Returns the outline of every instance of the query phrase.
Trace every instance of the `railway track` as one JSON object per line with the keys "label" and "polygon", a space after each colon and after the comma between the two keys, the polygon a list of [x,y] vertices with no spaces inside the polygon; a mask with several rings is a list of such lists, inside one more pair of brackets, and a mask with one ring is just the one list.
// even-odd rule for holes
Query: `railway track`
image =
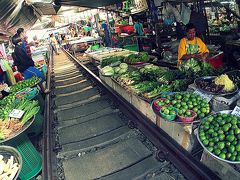
{"label": "railway track", "polygon": [[[189,154],[174,141],[165,133],[156,127],[137,110],[103,83],[96,75],[97,71],[87,63],[81,63],[67,52],[55,57],[50,63],[51,78],[48,78],[51,85],[52,94],[47,96],[46,111],[45,117],[49,120],[44,124],[43,179],[65,179],[69,180],[90,179],[218,179],[218,177]],[[94,73],[88,69],[94,69]]]}

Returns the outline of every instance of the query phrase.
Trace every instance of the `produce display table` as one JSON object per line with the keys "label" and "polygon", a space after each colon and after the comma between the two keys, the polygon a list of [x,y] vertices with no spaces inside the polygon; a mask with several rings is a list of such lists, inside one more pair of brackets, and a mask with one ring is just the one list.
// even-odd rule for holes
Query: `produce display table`
{"label": "produce display table", "polygon": [[131,51],[119,48],[100,48],[99,50],[92,52],[86,52],[86,55],[91,58],[92,58],[93,61],[100,61],[100,62],[105,58],[107,58],[113,56],[127,56],[131,54],[135,54],[136,53],[135,51]]}
{"label": "produce display table", "polygon": [[156,115],[151,108],[151,104],[138,96],[134,94],[129,92],[120,85],[114,80],[110,77],[106,77],[101,75],[101,73],[100,72],[100,77],[107,85],[113,89],[120,95],[130,103],[133,105],[148,118],[157,126],[162,129],[177,142],[184,148],[189,151],[191,151],[193,145],[191,139],[192,141],[193,135],[192,131],[193,127],[193,124],[181,124],[169,122]]}

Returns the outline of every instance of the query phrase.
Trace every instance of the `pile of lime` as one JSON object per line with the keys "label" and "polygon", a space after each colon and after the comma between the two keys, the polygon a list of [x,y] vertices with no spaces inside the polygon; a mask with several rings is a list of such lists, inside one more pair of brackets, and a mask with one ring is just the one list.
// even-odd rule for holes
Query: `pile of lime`
{"label": "pile of lime", "polygon": [[160,106],[164,106],[170,103],[170,100],[168,99],[158,99],[157,101],[157,105]]}
{"label": "pile of lime", "polygon": [[179,115],[183,115],[187,113],[187,110],[191,110],[194,111],[197,115],[197,119],[203,118],[207,116],[210,112],[210,106],[208,102],[205,99],[198,95],[192,92],[180,92],[172,95],[162,96],[165,98],[169,100],[170,100],[170,104],[174,106],[173,107],[177,109]]}
{"label": "pile of lime", "polygon": [[168,106],[170,107],[163,107],[161,110],[162,113],[166,115],[176,115],[176,110],[175,112],[172,106]]}
{"label": "pile of lime", "polygon": [[199,128],[199,138],[203,145],[211,152],[220,158],[232,161],[240,161],[240,117],[234,116],[236,115],[217,113],[219,114],[212,115],[206,118],[202,123]]}
{"label": "pile of lime", "polygon": [[193,115],[191,111],[187,110],[187,111],[182,112],[184,111],[180,111],[181,113],[178,112],[178,116],[179,114],[180,116],[188,118],[193,117]]}

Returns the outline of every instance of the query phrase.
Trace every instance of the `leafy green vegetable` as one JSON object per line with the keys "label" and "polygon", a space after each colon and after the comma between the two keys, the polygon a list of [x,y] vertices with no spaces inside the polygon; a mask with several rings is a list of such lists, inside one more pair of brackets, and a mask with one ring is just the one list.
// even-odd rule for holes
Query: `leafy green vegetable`
{"label": "leafy green vegetable", "polygon": [[123,63],[124,56],[112,56],[114,57],[110,57],[102,60],[101,64],[101,68],[105,67],[106,66],[116,66],[120,64],[122,61]]}
{"label": "leafy green vegetable", "polygon": [[130,63],[143,62],[148,62],[150,58],[148,54],[145,52],[141,52],[143,53],[133,54],[132,54],[124,58],[124,62]]}

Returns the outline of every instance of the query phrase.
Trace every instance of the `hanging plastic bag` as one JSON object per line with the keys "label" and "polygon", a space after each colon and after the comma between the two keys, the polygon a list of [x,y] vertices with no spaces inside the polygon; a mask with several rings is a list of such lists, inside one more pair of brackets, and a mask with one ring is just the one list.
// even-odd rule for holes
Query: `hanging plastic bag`
{"label": "hanging plastic bag", "polygon": [[185,25],[189,23],[191,12],[191,10],[183,4],[182,3],[181,14],[181,18],[184,25],[185,23]]}
{"label": "hanging plastic bag", "polygon": [[10,84],[12,85],[16,84],[16,80],[14,76],[12,68],[10,66],[6,60],[1,60],[3,61],[3,65],[6,70],[7,77]]}

